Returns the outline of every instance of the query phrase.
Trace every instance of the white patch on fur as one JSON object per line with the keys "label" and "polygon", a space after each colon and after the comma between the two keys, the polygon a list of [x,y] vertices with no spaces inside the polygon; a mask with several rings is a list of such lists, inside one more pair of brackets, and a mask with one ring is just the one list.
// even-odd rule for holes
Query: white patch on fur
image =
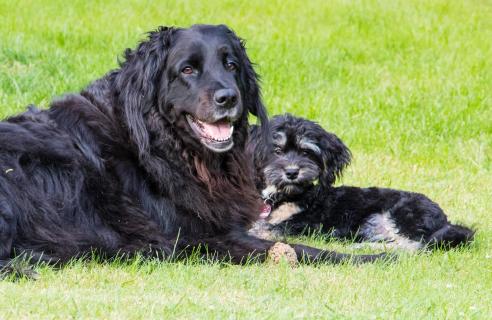
{"label": "white patch on fur", "polygon": [[360,233],[370,242],[384,242],[384,247],[389,248],[402,249],[413,252],[423,247],[422,243],[408,238],[399,234],[399,230],[395,225],[394,221],[392,220],[389,212],[382,212],[384,213],[371,215],[365,223],[360,227]]}
{"label": "white patch on fur", "polygon": [[278,224],[285,221],[289,219],[294,215],[300,212],[301,212],[301,208],[297,205],[295,203],[287,202],[288,203],[284,203],[270,213],[269,217],[267,218],[267,222],[274,225]]}
{"label": "white patch on fur", "polygon": [[288,165],[284,168],[287,170],[291,169],[295,170],[299,170],[299,166],[297,165],[291,164],[289,165]]}
{"label": "white patch on fur", "polygon": [[276,144],[280,146],[284,146],[286,144],[287,140],[286,134],[283,132],[279,131],[274,134],[273,141]]}
{"label": "white patch on fur", "polygon": [[308,139],[302,138],[304,139],[301,139],[299,144],[302,149],[307,149],[311,150],[317,154],[320,154],[321,152],[321,151],[317,144],[314,142]]}
{"label": "white patch on fur", "polygon": [[261,219],[254,223],[252,227],[248,232],[249,234],[265,240],[276,240],[281,239],[283,234],[281,230],[275,229],[270,228],[289,219],[294,215],[301,212],[301,208],[297,204],[288,202],[281,205],[270,213],[270,215],[265,219],[267,220]]}
{"label": "white patch on fur", "polygon": [[262,239],[269,240],[276,240],[281,238],[282,234],[277,230],[271,230],[270,228],[270,224],[268,223],[264,220],[258,220],[258,221],[254,223],[252,227],[248,232],[248,234]]}
{"label": "white patch on fur", "polygon": [[268,185],[265,189],[263,189],[261,193],[264,200],[265,199],[270,199],[273,194],[277,193],[277,189],[276,186],[272,185]]}

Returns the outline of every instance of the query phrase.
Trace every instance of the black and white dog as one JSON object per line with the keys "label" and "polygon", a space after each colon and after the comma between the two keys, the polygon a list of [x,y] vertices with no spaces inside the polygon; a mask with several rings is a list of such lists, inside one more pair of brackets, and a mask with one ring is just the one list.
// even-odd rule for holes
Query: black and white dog
{"label": "black and white dog", "polygon": [[[254,153],[254,161],[257,174],[256,184],[266,202],[261,218],[250,232],[264,238],[273,238],[283,235],[298,235],[310,230],[318,230],[322,233],[338,238],[349,238],[361,241],[382,242],[387,246],[405,249],[412,251],[425,247],[453,247],[472,241],[475,232],[466,227],[450,223],[440,206],[422,194],[383,188],[334,187],[333,184],[350,162],[351,152],[337,136],[324,130],[321,126],[311,121],[287,114],[274,117],[271,122],[271,138],[268,148],[255,148],[264,151]],[[249,143],[251,151],[260,140],[256,139],[257,129],[253,126]]]}

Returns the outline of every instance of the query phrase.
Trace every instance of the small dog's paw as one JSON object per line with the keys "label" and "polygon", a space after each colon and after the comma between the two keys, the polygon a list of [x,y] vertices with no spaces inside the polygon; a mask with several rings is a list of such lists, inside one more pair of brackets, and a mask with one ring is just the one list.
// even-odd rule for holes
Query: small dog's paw
{"label": "small dog's paw", "polygon": [[277,242],[269,249],[268,254],[268,256],[269,260],[273,262],[274,264],[278,264],[283,259],[289,263],[289,265],[293,266],[293,267],[297,265],[297,261],[298,261],[296,252],[295,251],[290,245],[284,243],[278,242]]}

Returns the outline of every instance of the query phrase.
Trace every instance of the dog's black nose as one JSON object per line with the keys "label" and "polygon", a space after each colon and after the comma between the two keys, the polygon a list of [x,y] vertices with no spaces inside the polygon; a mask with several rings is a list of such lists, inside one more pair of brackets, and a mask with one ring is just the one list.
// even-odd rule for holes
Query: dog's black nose
{"label": "dog's black nose", "polygon": [[297,178],[299,171],[299,169],[297,168],[286,168],[285,171],[286,177],[291,180],[293,180]]}
{"label": "dog's black nose", "polygon": [[216,105],[222,107],[231,107],[235,105],[237,101],[237,95],[235,90],[231,89],[218,89],[214,94],[214,100]]}

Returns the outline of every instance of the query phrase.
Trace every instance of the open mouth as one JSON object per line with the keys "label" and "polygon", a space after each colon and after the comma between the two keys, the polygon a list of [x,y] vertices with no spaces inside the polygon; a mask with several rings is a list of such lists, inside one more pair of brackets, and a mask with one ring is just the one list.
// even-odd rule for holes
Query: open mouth
{"label": "open mouth", "polygon": [[232,148],[233,144],[232,136],[234,128],[232,124],[229,120],[225,119],[217,121],[213,123],[209,123],[202,121],[191,115],[187,113],[186,117],[188,122],[190,126],[194,132],[200,139],[203,144],[210,149],[215,152],[224,152],[229,150]]}

